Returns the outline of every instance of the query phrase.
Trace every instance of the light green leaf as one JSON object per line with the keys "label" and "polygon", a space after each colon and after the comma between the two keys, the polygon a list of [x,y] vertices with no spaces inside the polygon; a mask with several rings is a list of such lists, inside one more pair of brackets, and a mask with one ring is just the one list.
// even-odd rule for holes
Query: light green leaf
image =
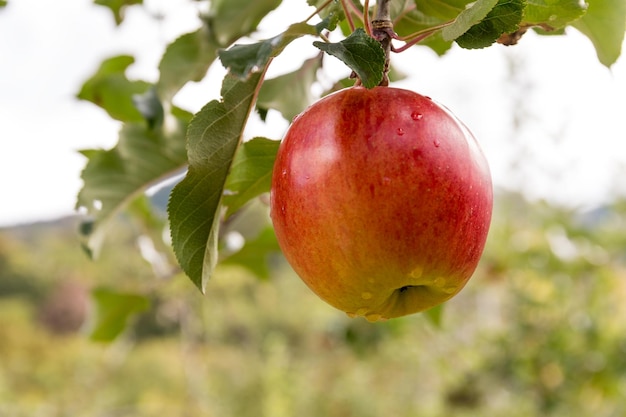
{"label": "light green leaf", "polygon": [[266,80],[262,85],[257,102],[257,107],[260,111],[265,112],[270,109],[278,110],[287,121],[291,122],[293,118],[297,115],[312,103],[314,99],[310,88],[317,78],[317,72],[323,62],[321,53],[319,56],[306,60],[298,70],[278,77],[273,79]]}
{"label": "light green leaf", "polygon": [[211,65],[217,57],[217,47],[216,42],[212,41],[206,27],[203,27],[198,30],[181,36],[168,46],[163,56],[159,65],[160,78],[157,86],[158,90],[164,101],[170,101],[173,96],[189,81],[199,81],[203,79]]}
{"label": "light green leaf", "polygon": [[601,63],[608,67],[614,64],[620,56],[626,30],[626,1],[622,0],[588,0],[589,6],[586,14],[580,19],[573,24],[573,26],[587,36],[592,42],[596,50],[597,56]]}
{"label": "light green leaf", "polygon": [[437,19],[441,22],[449,21],[455,19],[464,9],[465,11],[467,5],[474,0],[415,0],[416,9],[425,15]]}
{"label": "light green leaf", "polygon": [[231,215],[238,210],[246,203],[253,198],[258,196],[270,190],[273,166],[280,142],[264,138],[256,138],[244,143],[238,150],[233,161],[230,173],[225,186],[226,193],[223,199],[223,204],[228,207],[226,214],[227,217]]}
{"label": "light green leaf", "polygon": [[224,67],[229,69],[230,73],[244,80],[250,74],[266,66],[270,58],[274,57],[280,54],[285,47],[294,40],[305,35],[316,35],[316,27],[303,23],[298,23],[290,26],[286,31],[275,37],[252,44],[244,45],[235,45],[227,50],[221,50],[217,53]]}
{"label": "light green leaf", "polygon": [[372,88],[378,85],[382,81],[385,62],[385,55],[380,43],[365,33],[362,28],[358,28],[348,37],[337,43],[314,42],[314,46],[327,53],[339,59],[343,62],[358,75],[363,85],[367,88]]}
{"label": "light green leaf", "polygon": [[280,253],[280,248],[275,236],[274,229],[270,227],[265,229],[255,238],[247,241],[241,250],[223,260],[220,264],[237,265],[242,266],[249,270],[261,279],[269,279],[268,258],[273,254]]}
{"label": "light green leaf", "polygon": [[440,304],[427,310],[422,313],[429,322],[436,328],[441,329],[443,324],[443,318],[444,304]]}
{"label": "light green leaf", "polygon": [[283,0],[212,0],[210,3],[210,8],[206,19],[213,39],[217,42],[219,46],[225,47],[241,37],[249,34],[255,30],[262,19],[270,12],[280,5]]}
{"label": "light green leaf", "polygon": [[90,338],[95,341],[104,342],[111,342],[125,330],[128,320],[134,315],[148,309],[150,305],[149,299],[142,295],[118,292],[108,289],[100,288],[92,291],[92,297],[95,305],[94,320],[90,334]]}
{"label": "light green leaf", "polygon": [[524,13],[524,23],[532,25],[540,25],[545,29],[558,29],[562,28],[568,24],[584,15],[587,8],[586,4],[578,0],[527,0],[527,6]]}
{"label": "light green leaf", "polygon": [[[427,15],[417,9],[413,8],[408,9],[408,11],[404,11],[407,6],[405,3],[410,0],[393,0],[392,6],[397,3],[398,11],[391,15],[400,16],[395,20],[394,29],[400,36],[405,36],[442,24],[443,20]],[[444,41],[440,30],[432,35],[421,41],[418,45],[423,45],[429,47],[439,55],[443,55],[446,51],[450,49],[452,42],[448,41]]]}
{"label": "light green leaf", "polygon": [[475,25],[461,36],[455,40],[459,46],[468,49],[484,48],[492,44],[504,33],[514,32],[518,28],[523,16],[525,4],[525,0],[499,0],[497,4],[480,23]]}
{"label": "light green leaf", "polygon": [[92,256],[97,256],[106,231],[107,222],[128,203],[151,185],[180,171],[187,163],[184,134],[189,114],[177,109],[178,117],[167,123],[167,129],[150,129],[143,123],[129,123],[124,125],[121,131],[118,144],[110,150],[87,150],[80,152],[89,159],[81,175],[84,185],[78,194],[77,208],[84,207],[92,219],[82,227],[82,233],[86,239],[85,248]]}
{"label": "light green leaf", "polygon": [[121,24],[124,18],[124,12],[127,7],[136,4],[142,4],[144,0],[94,0],[94,3],[100,5],[104,6],[110,9],[114,16],[117,25]]}
{"label": "light green leaf", "polygon": [[133,96],[145,93],[150,88],[150,84],[142,81],[130,81],[126,78],[125,71],[135,61],[132,56],[123,55],[114,57],[104,60],[96,73],[88,80],[83,85],[77,96],[78,98],[89,101],[103,108],[112,118],[126,122],[138,122],[144,119],[133,102]]}
{"label": "light green leaf", "polygon": [[473,26],[481,21],[494,8],[498,1],[499,0],[477,0],[459,14],[452,25],[445,27],[442,32],[443,39],[446,41],[451,41],[457,38],[467,31]]}
{"label": "light green leaf", "polygon": [[168,209],[173,247],[179,263],[185,272],[199,289],[203,292],[217,262],[217,241],[222,212],[221,202],[225,184],[234,156],[242,138],[244,128],[252,108],[266,68],[262,71],[252,74],[247,80],[243,81],[230,74],[225,77],[222,87],[222,101],[210,101],[191,121],[187,134],[189,167],[186,177],[174,188],[171,194]]}

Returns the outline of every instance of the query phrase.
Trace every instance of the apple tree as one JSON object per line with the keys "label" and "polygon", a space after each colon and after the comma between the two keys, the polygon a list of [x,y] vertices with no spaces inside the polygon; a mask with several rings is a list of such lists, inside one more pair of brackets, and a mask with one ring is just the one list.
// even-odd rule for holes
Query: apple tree
{"label": "apple tree", "polygon": [[[176,265],[203,293],[218,263],[238,263],[263,278],[268,278],[267,255],[280,251],[267,211],[274,163],[281,139],[261,137],[249,132],[250,118],[255,113],[264,121],[270,112],[277,112],[289,122],[322,96],[356,85],[367,90],[393,84],[396,75],[393,68],[394,57],[410,48],[428,48],[443,56],[455,44],[464,49],[486,48],[497,44],[515,47],[530,30],[545,36],[564,35],[571,26],[585,35],[594,45],[599,61],[609,68],[620,56],[626,23],[626,3],[622,0],[443,0],[439,1],[413,0],[312,0],[302,1],[302,14],[278,27],[271,37],[259,40],[255,34],[264,18],[280,6],[282,0],[200,0],[196,31],[182,34],[168,45],[159,63],[159,80],[153,83],[127,78],[126,71],[135,59],[127,54],[104,59],[96,73],[85,82],[77,96],[100,107],[121,124],[117,146],[106,150],[94,149],[81,151],[88,160],[82,174],[84,185],[78,196],[77,207],[83,209],[87,217],[80,230],[87,253],[97,257],[112,221],[122,212],[139,223],[158,251]],[[208,97],[202,109],[194,114],[174,104],[176,95],[188,83],[203,81],[212,65],[228,69],[222,83],[221,97]],[[265,76],[269,67],[295,40],[308,39],[312,58],[303,61],[297,70],[271,78]],[[320,94],[314,95],[312,87],[330,83],[319,83],[322,71],[330,59],[340,59],[349,69],[350,77],[339,76]],[[96,4],[109,8],[119,26],[124,24],[125,9],[142,6],[142,0],[95,0]],[[146,191],[162,188],[169,194],[166,219],[153,207]]]}

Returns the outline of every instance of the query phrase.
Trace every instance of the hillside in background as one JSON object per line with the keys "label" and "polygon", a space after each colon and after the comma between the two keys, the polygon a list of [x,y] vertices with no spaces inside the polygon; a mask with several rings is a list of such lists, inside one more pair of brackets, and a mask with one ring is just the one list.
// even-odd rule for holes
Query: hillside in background
{"label": "hillside in background", "polygon": [[[270,416],[473,416],[477,415],[544,416],[592,415],[614,417],[626,414],[626,200],[583,213],[526,201],[516,194],[503,194],[497,199],[493,225],[481,266],[466,288],[441,310],[376,324],[350,318],[323,303],[300,282],[277,254],[266,257],[269,279],[261,281],[241,265],[223,263],[203,297],[188,280],[171,268],[168,275],[141,256],[148,254],[140,225],[127,218],[118,218],[99,259],[93,262],[80,249],[78,218],[0,229],[0,415],[5,416]],[[107,328],[107,317],[128,317],[125,329]]]}

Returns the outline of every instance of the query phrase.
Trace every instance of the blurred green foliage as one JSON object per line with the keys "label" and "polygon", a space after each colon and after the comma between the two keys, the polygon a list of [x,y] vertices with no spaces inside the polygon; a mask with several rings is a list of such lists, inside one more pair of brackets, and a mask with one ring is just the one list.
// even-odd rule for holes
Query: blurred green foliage
{"label": "blurred green foliage", "polygon": [[[496,202],[494,220],[486,251],[478,271],[465,289],[444,306],[439,327],[422,314],[371,325],[363,319],[351,319],[323,303],[298,280],[278,255],[267,255],[270,280],[258,280],[250,269],[235,262],[222,263],[203,297],[184,275],[156,267],[139,256],[145,226],[129,218],[120,218],[100,259],[92,262],[77,249],[76,220],[0,230],[0,416],[124,416],[317,417],[422,416],[579,416],[616,417],[626,415],[626,201],[619,201],[605,207],[587,211],[564,210],[540,202],[530,203],[515,194],[501,194]],[[111,343],[95,342],[88,337],[95,321],[92,294],[106,288],[149,299],[149,308],[132,316],[124,334]]]}

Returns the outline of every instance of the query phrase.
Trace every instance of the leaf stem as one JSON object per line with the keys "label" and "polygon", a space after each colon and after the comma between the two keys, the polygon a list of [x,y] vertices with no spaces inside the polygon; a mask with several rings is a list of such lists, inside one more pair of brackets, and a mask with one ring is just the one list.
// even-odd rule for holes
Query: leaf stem
{"label": "leaf stem", "polygon": [[365,30],[368,35],[372,36],[372,31],[369,14],[369,0],[365,0],[364,4],[363,19],[364,26]]}
{"label": "leaf stem", "polygon": [[348,8],[346,4],[346,0],[341,0],[341,4],[343,9],[350,28],[351,32],[354,32],[355,28],[355,26],[354,22],[352,18],[352,14],[350,10],[348,10]]}
{"label": "leaf stem", "polygon": [[302,22],[306,23],[307,22],[314,17],[324,9],[330,5],[334,0],[327,0],[320,6],[310,15]]}

